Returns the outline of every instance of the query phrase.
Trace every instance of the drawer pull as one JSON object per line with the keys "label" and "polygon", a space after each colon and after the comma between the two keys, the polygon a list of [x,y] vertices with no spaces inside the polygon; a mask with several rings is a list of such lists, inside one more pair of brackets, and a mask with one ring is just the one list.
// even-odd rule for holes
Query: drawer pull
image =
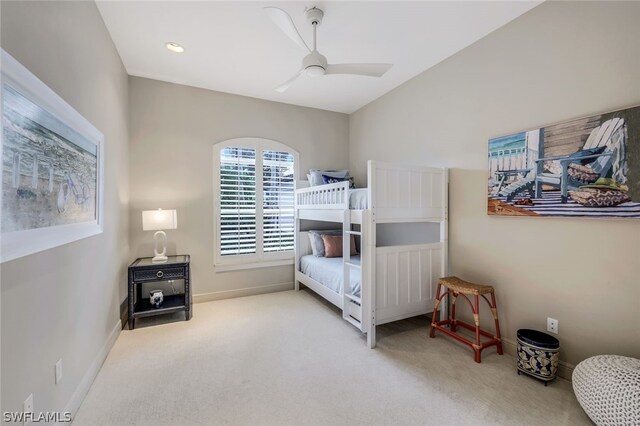
{"label": "drawer pull", "polygon": [[156,275],[158,278],[162,278],[164,275],[165,274],[161,271],[158,271],[156,274]]}

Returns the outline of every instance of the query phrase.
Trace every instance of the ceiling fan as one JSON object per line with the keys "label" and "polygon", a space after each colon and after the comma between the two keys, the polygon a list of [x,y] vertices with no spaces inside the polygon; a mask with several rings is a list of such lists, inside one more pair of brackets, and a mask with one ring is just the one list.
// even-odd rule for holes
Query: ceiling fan
{"label": "ceiling fan", "polygon": [[322,10],[315,7],[306,10],[307,19],[313,28],[313,49],[309,48],[298,31],[290,15],[285,11],[276,7],[264,7],[265,10],[273,22],[293,41],[300,47],[309,52],[302,60],[302,67],[294,76],[278,87],[275,90],[282,93],[302,75],[314,76],[321,76],[327,74],[347,74],[380,77],[386,73],[392,66],[392,64],[376,63],[327,64],[327,58],[318,52],[316,44],[316,28],[322,21],[324,14]]}

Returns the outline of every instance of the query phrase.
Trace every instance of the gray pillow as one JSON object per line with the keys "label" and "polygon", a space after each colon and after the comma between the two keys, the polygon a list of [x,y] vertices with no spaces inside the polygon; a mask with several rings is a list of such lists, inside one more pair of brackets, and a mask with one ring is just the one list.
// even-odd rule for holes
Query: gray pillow
{"label": "gray pillow", "polygon": [[315,257],[325,257],[325,249],[323,240],[321,235],[342,235],[342,230],[338,229],[339,230],[312,230],[308,231],[312,253]]}

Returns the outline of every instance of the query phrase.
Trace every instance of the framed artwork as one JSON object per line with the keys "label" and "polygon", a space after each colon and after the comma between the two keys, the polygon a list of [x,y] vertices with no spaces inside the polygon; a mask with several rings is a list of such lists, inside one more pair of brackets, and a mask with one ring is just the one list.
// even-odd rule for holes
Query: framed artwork
{"label": "framed artwork", "polygon": [[488,214],[506,216],[542,216],[610,218],[640,218],[640,105],[622,110],[564,122],[489,140],[488,147],[489,176],[488,181]]}
{"label": "framed artwork", "polygon": [[1,157],[2,177],[0,235],[0,260],[4,262],[101,233],[103,221],[103,135],[75,110],[34,75],[7,53],[2,51],[1,75],[2,115]]}

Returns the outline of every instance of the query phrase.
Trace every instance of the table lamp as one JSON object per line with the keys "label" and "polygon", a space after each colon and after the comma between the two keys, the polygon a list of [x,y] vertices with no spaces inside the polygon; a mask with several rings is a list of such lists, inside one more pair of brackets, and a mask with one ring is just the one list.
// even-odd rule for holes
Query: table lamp
{"label": "table lamp", "polygon": [[[177,214],[176,210],[165,210],[160,209],[156,210],[148,210],[142,212],[143,231],[157,231],[154,235],[154,256],[151,262],[166,262],[168,259],[166,255],[167,237],[164,231],[165,230],[177,229]],[[160,247],[163,251],[158,251]]]}

